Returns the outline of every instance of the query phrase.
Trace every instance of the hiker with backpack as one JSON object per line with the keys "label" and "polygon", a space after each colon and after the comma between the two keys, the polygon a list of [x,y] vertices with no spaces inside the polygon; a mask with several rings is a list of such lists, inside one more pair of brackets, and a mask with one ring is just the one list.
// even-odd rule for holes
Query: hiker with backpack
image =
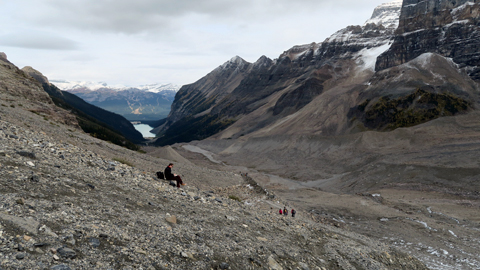
{"label": "hiker with backpack", "polygon": [[173,174],[172,171],[171,171],[174,164],[172,163],[171,163],[165,168],[164,173],[166,180],[175,180],[177,184],[177,188],[180,188],[180,186],[183,186],[187,184],[184,184],[180,176],[176,174]]}

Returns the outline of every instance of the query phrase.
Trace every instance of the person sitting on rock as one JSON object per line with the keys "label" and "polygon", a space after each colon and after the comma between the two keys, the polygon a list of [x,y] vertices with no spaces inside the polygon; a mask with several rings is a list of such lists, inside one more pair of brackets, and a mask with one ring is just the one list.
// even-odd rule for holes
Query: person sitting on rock
{"label": "person sitting on rock", "polygon": [[164,172],[165,178],[168,180],[175,180],[177,184],[177,188],[178,188],[182,185],[183,186],[187,184],[184,184],[180,176],[176,174],[173,174],[172,171],[171,171],[174,164],[172,163],[171,163],[165,168]]}
{"label": "person sitting on rock", "polygon": [[280,207],[279,212],[279,214],[282,215],[283,213],[282,214],[282,209]]}
{"label": "person sitting on rock", "polygon": [[293,208],[291,211],[292,217],[295,217],[296,212]]}

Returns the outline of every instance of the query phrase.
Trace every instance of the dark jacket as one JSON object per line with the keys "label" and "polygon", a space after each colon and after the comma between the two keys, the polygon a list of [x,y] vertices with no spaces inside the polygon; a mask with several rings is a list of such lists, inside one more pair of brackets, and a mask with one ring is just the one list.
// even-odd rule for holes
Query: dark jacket
{"label": "dark jacket", "polygon": [[174,179],[174,175],[172,174],[171,169],[170,167],[166,167],[164,171],[165,179],[168,180],[172,180]]}

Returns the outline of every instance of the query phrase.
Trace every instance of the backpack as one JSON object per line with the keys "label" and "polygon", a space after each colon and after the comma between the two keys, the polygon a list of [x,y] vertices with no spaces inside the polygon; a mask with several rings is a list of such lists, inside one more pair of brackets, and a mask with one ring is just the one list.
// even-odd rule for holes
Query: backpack
{"label": "backpack", "polygon": [[159,172],[156,172],[157,178],[161,179],[165,179],[164,174],[165,173],[161,171],[157,171]]}

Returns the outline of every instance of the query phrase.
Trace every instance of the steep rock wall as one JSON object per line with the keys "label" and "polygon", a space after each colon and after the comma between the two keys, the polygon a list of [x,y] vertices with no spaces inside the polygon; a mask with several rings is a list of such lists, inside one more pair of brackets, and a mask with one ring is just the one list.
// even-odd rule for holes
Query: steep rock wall
{"label": "steep rock wall", "polygon": [[480,14],[480,5],[478,0],[429,0],[425,1],[415,0],[405,0],[402,7],[399,24],[396,34],[394,42],[388,51],[377,58],[376,66],[376,70],[381,70],[408,62],[424,53],[433,52],[452,59],[458,64],[466,68],[471,77],[476,80],[480,80],[480,22],[479,18]]}

